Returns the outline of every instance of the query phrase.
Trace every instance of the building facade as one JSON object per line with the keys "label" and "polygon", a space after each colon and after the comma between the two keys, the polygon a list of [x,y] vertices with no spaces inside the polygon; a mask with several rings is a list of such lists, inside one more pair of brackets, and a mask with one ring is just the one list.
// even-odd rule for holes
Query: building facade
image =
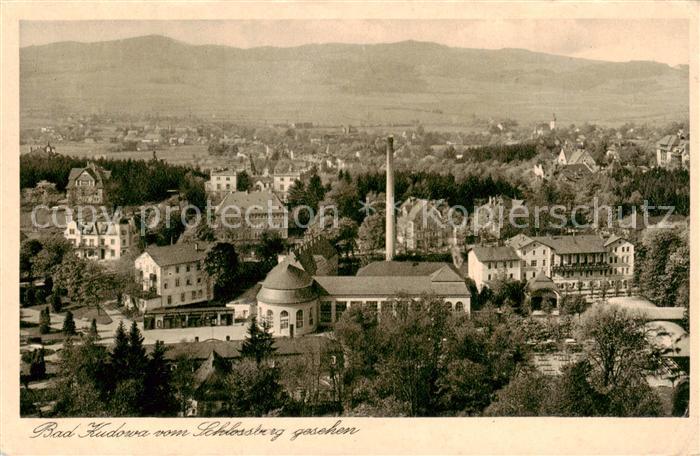
{"label": "building facade", "polygon": [[207,193],[224,194],[237,191],[237,171],[230,169],[224,169],[220,170],[212,170],[210,174],[210,179],[206,182],[205,186]]}
{"label": "building facade", "polygon": [[589,152],[581,147],[576,146],[576,147],[566,144],[561,150],[557,158],[557,164],[562,166],[577,165],[584,165],[592,171],[596,171],[598,168],[597,164]]}
{"label": "building facade", "polygon": [[68,200],[70,204],[86,204],[95,205],[106,203],[105,185],[111,176],[111,172],[104,169],[91,162],[89,162],[85,168],[72,168],[70,172],[66,188]]}
{"label": "building facade", "polygon": [[595,290],[618,288],[624,290],[631,288],[634,275],[634,244],[616,235],[606,239],[593,235],[553,236],[527,236],[520,234],[508,240],[507,245],[498,247],[476,246],[469,252],[469,272],[479,290],[498,277],[503,277],[515,280],[531,280],[541,273],[552,280],[562,293],[583,292],[589,293]]}
{"label": "building facade", "polygon": [[135,245],[137,233],[133,218],[122,218],[115,220],[96,221],[82,224],[68,215],[64,232],[64,236],[73,246],[78,257],[95,260],[117,260],[129,252],[131,248]]}
{"label": "building facade", "polygon": [[226,195],[219,205],[215,209],[217,229],[226,230],[227,236],[232,240],[238,242],[249,242],[258,240],[266,232],[276,233],[283,239],[288,238],[288,211],[277,195],[269,191],[233,192]]}
{"label": "building facade", "polygon": [[403,202],[398,212],[396,237],[399,248],[406,252],[411,251],[424,251],[437,250],[447,245],[450,233],[446,223],[444,214],[447,210],[447,203],[443,200],[430,200],[411,197]]}
{"label": "building facade", "polygon": [[137,283],[141,284],[142,291],[154,293],[151,299],[145,304],[147,308],[139,309],[144,312],[154,307],[168,308],[175,307],[207,301],[213,299],[213,282],[204,269],[204,265],[208,244],[199,242],[193,243],[176,244],[167,246],[155,246],[147,248],[134,262]]}
{"label": "building facade", "polygon": [[310,169],[309,165],[303,161],[297,161],[290,160],[277,163],[273,172],[273,191],[278,194],[282,200],[286,202],[288,198],[289,191],[296,181],[301,180],[303,177]]}
{"label": "building facade", "polygon": [[[500,239],[503,225],[508,222],[511,211],[515,208],[523,206],[524,201],[510,198],[502,195],[500,196],[490,197],[485,201],[479,201],[475,207],[472,221],[474,233],[485,233],[497,239]],[[519,214],[515,211],[514,214]]]}
{"label": "building facade", "polygon": [[469,275],[474,281],[479,291],[489,283],[499,278],[517,280],[521,280],[521,275],[520,258],[514,250],[510,247],[498,246],[493,247],[476,245],[468,252],[468,267]]}
{"label": "building facade", "polygon": [[687,169],[689,166],[689,142],[681,132],[676,135],[668,135],[664,137],[656,143],[656,156],[657,166],[670,169],[679,168],[683,167]]}
{"label": "building facade", "polygon": [[257,296],[257,311],[261,322],[266,322],[274,336],[290,336],[307,334],[321,327],[331,327],[347,309],[359,306],[368,307],[380,314],[384,311],[395,310],[394,306],[399,297],[417,299],[426,296],[434,296],[446,303],[455,313],[470,314],[471,295],[464,280],[448,263],[430,262],[404,262],[386,261],[373,263],[361,269],[356,276],[313,275],[284,258],[267,276]]}

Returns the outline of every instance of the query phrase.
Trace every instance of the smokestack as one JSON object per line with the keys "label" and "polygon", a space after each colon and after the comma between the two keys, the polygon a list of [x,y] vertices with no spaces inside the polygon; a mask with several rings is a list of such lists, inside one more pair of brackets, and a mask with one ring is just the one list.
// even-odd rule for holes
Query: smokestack
{"label": "smokestack", "polygon": [[389,136],[387,139],[386,160],[386,233],[385,237],[386,249],[386,261],[392,261],[394,256],[395,246],[395,229],[394,196],[393,154],[394,152],[393,143],[393,136]]}

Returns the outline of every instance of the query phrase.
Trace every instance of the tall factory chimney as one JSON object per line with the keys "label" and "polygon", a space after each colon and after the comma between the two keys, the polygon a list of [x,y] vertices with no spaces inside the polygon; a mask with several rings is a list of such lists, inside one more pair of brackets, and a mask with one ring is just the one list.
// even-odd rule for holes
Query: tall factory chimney
{"label": "tall factory chimney", "polygon": [[394,188],[393,157],[394,152],[393,143],[393,136],[387,137],[386,160],[386,233],[385,237],[386,251],[386,261],[392,261],[395,253],[395,225],[394,202]]}

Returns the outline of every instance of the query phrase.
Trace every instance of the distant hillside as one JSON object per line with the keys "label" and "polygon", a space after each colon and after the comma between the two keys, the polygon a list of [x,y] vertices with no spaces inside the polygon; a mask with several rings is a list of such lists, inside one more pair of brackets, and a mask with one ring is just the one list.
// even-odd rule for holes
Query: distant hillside
{"label": "distant hillside", "polygon": [[548,120],[554,111],[562,122],[610,122],[664,120],[688,116],[688,69],[652,62],[613,63],[570,58],[515,49],[491,50],[452,48],[436,44],[412,41],[372,45],[327,44],[296,47],[240,49],[222,46],[194,46],[156,35],[116,41],[91,43],[63,42],[20,49],[21,109],[22,119],[39,118],[47,113],[100,111],[199,115],[272,121],[299,120],[340,123],[422,121],[428,123],[467,122],[471,116],[508,116],[523,122]]}

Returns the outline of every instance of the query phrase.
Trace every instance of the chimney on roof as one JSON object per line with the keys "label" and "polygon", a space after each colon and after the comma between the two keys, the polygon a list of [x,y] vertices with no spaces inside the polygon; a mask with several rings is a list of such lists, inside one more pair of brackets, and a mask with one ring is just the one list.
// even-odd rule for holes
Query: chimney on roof
{"label": "chimney on roof", "polygon": [[393,156],[394,152],[393,143],[393,136],[387,137],[386,160],[386,232],[385,236],[386,250],[385,261],[392,261],[394,256],[395,250],[394,244],[395,236],[394,211],[394,186],[393,163]]}

